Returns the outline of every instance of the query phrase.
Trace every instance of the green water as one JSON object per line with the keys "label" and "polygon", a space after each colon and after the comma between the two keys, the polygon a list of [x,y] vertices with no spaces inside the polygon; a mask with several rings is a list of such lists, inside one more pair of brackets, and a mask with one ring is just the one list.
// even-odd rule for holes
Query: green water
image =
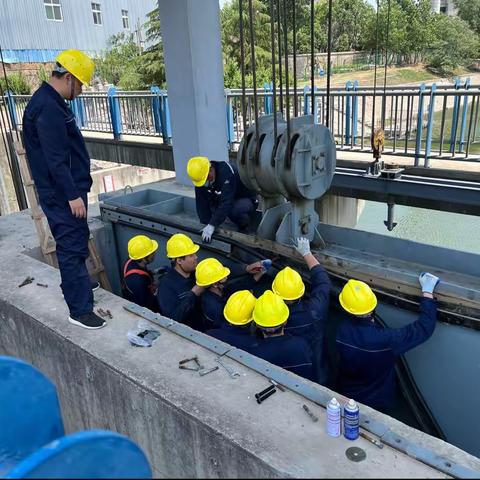
{"label": "green water", "polygon": [[395,221],[397,225],[392,232],[388,231],[383,222],[387,217],[387,204],[367,201],[356,228],[362,230],[416,241],[428,244],[459,250],[480,254],[480,217],[429,210],[398,205],[395,206]]}

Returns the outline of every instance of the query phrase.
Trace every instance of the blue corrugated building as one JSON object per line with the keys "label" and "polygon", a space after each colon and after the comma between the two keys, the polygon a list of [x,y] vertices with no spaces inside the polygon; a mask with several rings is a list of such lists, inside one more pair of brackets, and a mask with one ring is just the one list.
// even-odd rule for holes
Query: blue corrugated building
{"label": "blue corrugated building", "polygon": [[76,48],[97,56],[107,48],[108,40],[112,35],[124,32],[133,33],[135,41],[141,46],[146,38],[142,27],[147,19],[146,15],[157,7],[157,0],[0,0],[0,45],[3,49],[4,61],[9,63],[26,62],[52,62],[60,50],[68,48]]}

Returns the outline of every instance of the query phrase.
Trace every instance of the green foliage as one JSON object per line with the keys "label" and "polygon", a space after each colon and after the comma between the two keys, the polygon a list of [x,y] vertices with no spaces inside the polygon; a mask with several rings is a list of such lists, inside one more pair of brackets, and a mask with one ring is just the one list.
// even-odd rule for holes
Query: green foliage
{"label": "green foliage", "polygon": [[46,69],[42,64],[37,72],[37,77],[39,85],[42,82],[48,82],[51,76],[51,72]]}
{"label": "green foliage", "polygon": [[458,10],[458,16],[469,24],[470,28],[478,34],[476,35],[480,35],[480,0],[454,0],[454,4]]}
{"label": "green foliage", "polygon": [[16,95],[27,95],[31,94],[31,87],[22,72],[7,74],[8,85],[4,77],[0,78],[0,91],[5,92],[9,90]]}
{"label": "green foliage", "polygon": [[471,30],[470,30],[467,23],[457,17],[450,17],[443,14],[436,14],[434,24],[435,40],[428,49],[427,58],[427,66],[444,74],[452,74],[457,67],[470,65],[479,53],[479,37]]}

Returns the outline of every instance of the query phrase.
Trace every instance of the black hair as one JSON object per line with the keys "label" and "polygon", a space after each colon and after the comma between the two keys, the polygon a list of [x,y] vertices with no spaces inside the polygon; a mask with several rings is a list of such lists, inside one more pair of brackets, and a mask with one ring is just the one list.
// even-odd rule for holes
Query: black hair
{"label": "black hair", "polygon": [[[56,70],[53,70],[51,74],[52,77],[60,79],[61,78],[68,72],[60,72]],[[56,68],[63,68],[62,65],[57,62],[56,63]]]}

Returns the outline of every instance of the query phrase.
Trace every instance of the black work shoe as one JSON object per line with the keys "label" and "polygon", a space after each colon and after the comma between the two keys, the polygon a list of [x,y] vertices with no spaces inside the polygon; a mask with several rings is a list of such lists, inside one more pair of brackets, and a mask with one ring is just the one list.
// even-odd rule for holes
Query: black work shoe
{"label": "black work shoe", "polygon": [[106,325],[106,321],[95,314],[96,313],[91,312],[86,314],[77,316],[71,315],[69,317],[69,322],[74,325],[82,327],[88,329],[100,329]]}
{"label": "black work shoe", "polygon": [[91,287],[92,291],[95,291],[100,288],[100,285],[98,281],[91,281]]}

